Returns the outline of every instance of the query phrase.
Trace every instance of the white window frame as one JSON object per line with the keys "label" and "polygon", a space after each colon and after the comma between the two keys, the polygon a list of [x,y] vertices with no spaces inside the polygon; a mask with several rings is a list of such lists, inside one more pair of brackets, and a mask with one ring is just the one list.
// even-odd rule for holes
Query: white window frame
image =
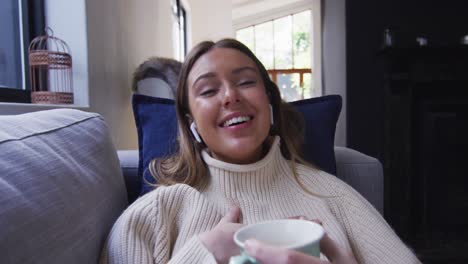
{"label": "white window frame", "polygon": [[[304,0],[258,12],[254,14],[241,17],[235,13],[242,10],[233,10],[233,28],[234,32],[241,29],[259,24],[290,15],[302,12],[302,11],[311,10],[311,19],[312,25],[310,34],[311,38],[310,42],[311,48],[312,89],[321,92],[316,96],[320,96],[324,93],[322,85],[322,33],[321,35],[322,22],[321,5],[320,0]],[[239,8],[249,8],[248,4]],[[251,4],[258,4],[255,1]],[[258,3],[259,5],[263,3]]]}
{"label": "white window frame", "polygon": [[[189,13],[188,2],[181,0],[179,0],[180,7],[184,12],[185,17],[184,18],[184,28],[185,32],[184,38],[182,43],[180,36],[180,25],[177,17],[174,13],[176,8],[175,0],[171,1],[172,15],[172,36],[174,45],[173,46],[173,56],[175,59],[183,62],[185,57],[189,50],[189,20]],[[184,45],[184,50],[181,49],[180,45]]]}

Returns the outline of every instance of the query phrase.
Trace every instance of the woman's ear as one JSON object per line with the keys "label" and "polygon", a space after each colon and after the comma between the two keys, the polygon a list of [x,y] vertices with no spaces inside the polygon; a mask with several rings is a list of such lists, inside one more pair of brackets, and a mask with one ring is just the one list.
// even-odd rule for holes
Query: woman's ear
{"label": "woman's ear", "polygon": [[202,140],[199,134],[198,133],[197,128],[195,122],[191,122],[190,127],[190,129],[194,137],[197,142],[202,143]]}
{"label": "woman's ear", "polygon": [[196,124],[193,118],[188,114],[186,114],[186,115],[188,126],[193,136],[197,142],[202,143],[202,141],[201,137],[198,132]]}
{"label": "woman's ear", "polygon": [[190,126],[190,123],[194,122],[194,119],[188,114],[185,115],[185,116],[188,123]]}

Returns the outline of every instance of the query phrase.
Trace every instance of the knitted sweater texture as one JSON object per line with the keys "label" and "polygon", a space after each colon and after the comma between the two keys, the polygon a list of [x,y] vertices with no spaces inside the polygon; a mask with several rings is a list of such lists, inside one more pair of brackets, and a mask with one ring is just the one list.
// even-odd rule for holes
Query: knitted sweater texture
{"label": "knitted sweater texture", "polygon": [[101,263],[216,263],[214,256],[204,247],[197,235],[213,228],[234,204],[239,206],[242,213],[241,223],[246,225],[263,221],[302,215],[308,218],[321,220],[328,235],[342,247],[353,252],[359,263],[419,263],[414,254],[407,248],[381,216],[364,198],[348,185],[334,176],[313,168],[297,165],[299,179],[310,192],[331,198],[324,198],[307,194],[294,179],[290,164],[282,155],[280,149],[280,139],[276,137],[267,155],[261,160],[253,164],[243,165],[230,164],[215,159],[205,152],[201,153],[210,170],[210,185],[201,191],[187,185],[181,184],[165,187],[160,187],[140,198],[127,208],[114,225],[102,252]]}

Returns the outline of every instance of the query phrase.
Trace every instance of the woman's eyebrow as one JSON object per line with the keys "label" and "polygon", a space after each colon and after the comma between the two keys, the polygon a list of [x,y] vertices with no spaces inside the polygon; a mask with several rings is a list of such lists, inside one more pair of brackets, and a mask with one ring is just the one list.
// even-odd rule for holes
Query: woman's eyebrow
{"label": "woman's eyebrow", "polygon": [[238,74],[244,71],[254,71],[252,72],[257,73],[256,69],[250,66],[247,66],[243,67],[237,68],[232,71],[233,74]]}
{"label": "woman's eyebrow", "polygon": [[216,77],[216,74],[213,72],[210,72],[202,74],[201,75],[197,77],[195,81],[193,82],[192,86],[196,86],[195,85],[199,80],[203,79]]}

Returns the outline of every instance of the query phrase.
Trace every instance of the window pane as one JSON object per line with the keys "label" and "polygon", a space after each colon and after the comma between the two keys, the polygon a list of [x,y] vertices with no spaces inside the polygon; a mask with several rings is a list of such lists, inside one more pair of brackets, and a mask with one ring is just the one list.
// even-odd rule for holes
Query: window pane
{"label": "window pane", "polygon": [[303,96],[302,98],[304,99],[314,97],[311,89],[312,87],[312,80],[311,78],[312,74],[310,73],[305,73],[303,76]]}
{"label": "window pane", "polygon": [[265,23],[255,26],[255,53],[259,59],[264,65],[268,69],[274,69],[273,54],[273,25],[272,21],[270,21]]}
{"label": "window pane", "polygon": [[274,50],[275,69],[292,69],[292,16],[287,16],[282,18],[274,20],[274,38],[275,52]]}
{"label": "window pane", "polygon": [[254,41],[254,26],[246,28],[236,31],[236,39],[243,43],[245,45],[252,51],[254,52],[255,48]]}
{"label": "window pane", "polygon": [[279,88],[281,95],[284,100],[288,102],[298,100],[300,99],[300,93],[297,91],[300,91],[299,86],[299,74],[295,73],[293,74],[278,74],[277,79],[277,84]]}
{"label": "window pane", "polygon": [[293,37],[294,59],[294,68],[311,68],[311,54],[310,41],[311,23],[311,12],[312,11],[309,10],[293,15]]}
{"label": "window pane", "polygon": [[175,59],[180,60],[181,60],[181,49],[180,36],[179,25],[177,20],[174,16],[173,21],[172,28],[173,40],[173,44]]}
{"label": "window pane", "polygon": [[22,52],[22,48],[20,35],[19,16],[19,8],[17,0],[6,0],[0,1],[0,36],[2,36],[0,39],[0,88],[8,87],[22,89]]}

